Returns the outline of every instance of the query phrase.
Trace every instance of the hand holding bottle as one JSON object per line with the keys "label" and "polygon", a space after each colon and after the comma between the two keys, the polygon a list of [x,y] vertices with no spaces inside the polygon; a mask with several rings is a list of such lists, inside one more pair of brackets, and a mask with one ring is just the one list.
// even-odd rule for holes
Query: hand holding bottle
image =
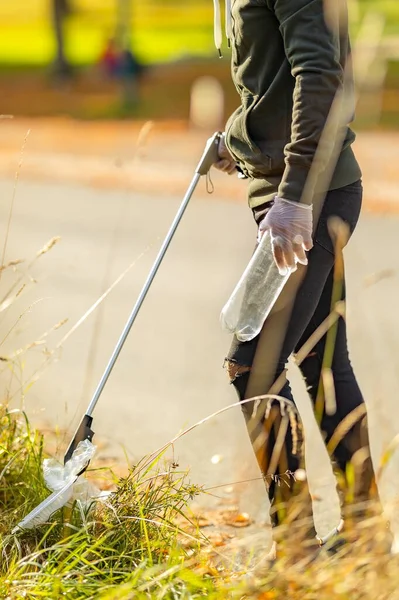
{"label": "hand holding bottle", "polygon": [[304,251],[309,251],[313,246],[312,237],[313,223],[312,206],[276,197],[273,205],[259,226],[259,240],[267,230],[270,232],[271,243],[275,262],[278,268],[280,275],[285,275],[288,273],[296,270],[296,263],[307,265],[307,257]]}

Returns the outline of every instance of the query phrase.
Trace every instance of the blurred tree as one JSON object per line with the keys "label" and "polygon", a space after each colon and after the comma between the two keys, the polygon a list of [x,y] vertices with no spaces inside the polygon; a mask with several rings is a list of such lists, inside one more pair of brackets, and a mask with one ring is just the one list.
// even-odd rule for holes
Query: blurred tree
{"label": "blurred tree", "polygon": [[71,10],[70,0],[51,0],[52,15],[52,19],[56,43],[56,56],[53,65],[54,71],[56,75],[62,77],[67,76],[71,73],[71,68],[65,54],[65,19],[70,14]]}
{"label": "blurred tree", "polygon": [[116,37],[118,44],[122,47],[129,46],[131,42],[132,13],[132,5],[131,0],[117,0],[117,16]]}

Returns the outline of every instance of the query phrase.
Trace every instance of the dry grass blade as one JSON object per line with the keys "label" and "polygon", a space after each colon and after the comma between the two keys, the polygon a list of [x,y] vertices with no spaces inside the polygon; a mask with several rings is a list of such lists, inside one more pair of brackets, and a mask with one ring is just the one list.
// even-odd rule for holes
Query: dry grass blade
{"label": "dry grass blade", "polygon": [[142,128],[140,129],[136,144],[135,152],[133,160],[139,157],[140,150],[142,150],[147,142],[150,133],[154,126],[154,124],[152,121],[148,121],[143,124]]}
{"label": "dry grass blade", "polygon": [[171,440],[156,450],[147,457],[141,466],[142,470],[148,468],[150,464],[166,451],[168,448],[173,447],[174,443],[195,429],[201,426],[227,411],[237,407],[242,407],[243,405],[257,403],[267,400],[271,401],[276,400],[290,406],[293,410],[297,410],[294,404],[285,398],[274,394],[268,394],[236,402],[224,407],[202,419],[194,424],[188,427],[179,433]]}
{"label": "dry grass blade", "polygon": [[[22,291],[26,284],[24,284],[17,294],[10,300],[10,296],[11,294],[23,280],[27,276],[21,275],[11,286],[8,290],[4,297],[0,301],[0,313],[3,306],[8,307]],[[26,269],[27,273],[28,273],[38,258],[47,253],[62,239],[58,236],[52,238],[37,252],[35,257],[28,264]],[[29,281],[32,283],[37,283],[31,276]],[[24,261],[11,261],[16,265]],[[2,271],[0,269],[0,277]]]}
{"label": "dry grass blade", "polygon": [[[337,408],[336,404],[335,389],[332,368],[338,331],[338,319],[332,325],[327,332],[322,363],[322,368],[315,405],[315,415],[317,421],[320,425],[325,411],[329,415],[333,415]],[[328,222],[328,227],[331,238],[334,244],[335,258],[333,276],[333,285],[331,299],[331,312],[335,310],[336,305],[343,301],[345,269],[344,262],[343,250],[348,242],[350,235],[350,230],[348,224],[344,222],[338,217],[331,217]]]}
{"label": "dry grass blade", "polygon": [[[96,301],[73,326],[57,344],[53,350],[48,352],[45,360],[41,366],[35,370],[26,385],[30,385],[31,382],[36,381],[39,376],[47,366],[54,355],[72,335],[86,320],[105,299],[110,293],[121,281],[148,249],[148,248],[140,254],[118,277],[112,284]],[[11,400],[21,391],[21,387],[15,392],[10,399]],[[60,322],[59,327],[66,321]]]}
{"label": "dry grass blade", "polygon": [[59,349],[69,338],[87,319],[105,299],[116,286],[118,285],[137,262],[147,252],[149,248],[148,248],[140,254],[138,258],[133,261],[117,278],[105,291],[90,307],[57,344],[56,349]]}
{"label": "dry grass blade", "polygon": [[327,415],[333,415],[337,412],[337,407],[335,389],[333,373],[331,368],[323,368],[321,375],[324,393],[325,409]]}
{"label": "dry grass blade", "polygon": [[[24,152],[28,136],[29,136],[30,130],[28,130],[26,134],[22,145],[18,167],[16,172],[14,184],[9,213],[4,241],[1,259],[0,267],[3,267],[4,265],[5,258],[9,235],[9,234],[16,194],[16,190],[22,165]],[[4,269],[0,268],[0,281],[3,270]]]}
{"label": "dry grass blade", "polygon": [[272,454],[266,475],[267,476],[273,476],[277,471],[280,459],[281,452],[283,448],[287,432],[290,421],[288,416],[285,416],[281,421],[278,430],[277,438],[273,448]]}
{"label": "dry grass blade", "polygon": [[0,313],[4,311],[10,307],[14,302],[21,294],[25,288],[27,284],[23,284],[19,289],[14,296],[9,297],[3,301],[0,305]]}
{"label": "dry grass blade", "polygon": [[331,313],[308,339],[295,355],[294,358],[295,363],[299,366],[305,359],[317,344],[326,334],[331,327],[339,318],[344,316],[345,312],[345,302],[341,301],[335,305]]}
{"label": "dry grass blade", "polygon": [[383,280],[388,279],[395,277],[397,273],[395,269],[383,269],[369,275],[365,278],[364,283],[365,287],[370,287],[378,283]]}
{"label": "dry grass blade", "polygon": [[343,419],[337,427],[327,446],[327,450],[330,456],[332,456],[339,442],[343,439],[356,423],[358,423],[362,417],[366,416],[367,412],[366,406],[362,404],[357,407],[348,415]]}
{"label": "dry grass blade", "polygon": [[6,360],[13,360],[19,357],[29,350],[35,347],[45,344],[46,340],[51,333],[61,328],[68,322],[67,317],[59,322],[39,336],[38,340],[31,342],[23,347],[19,348],[7,357]]}
{"label": "dry grass blade", "polygon": [[34,302],[26,309],[20,314],[14,323],[0,342],[0,347],[4,343],[16,326],[25,315],[31,311],[34,306],[41,302],[44,298],[40,299],[39,299]]}
{"label": "dry grass blade", "polygon": [[[96,361],[99,345],[99,339],[101,332],[103,317],[103,307],[100,307],[96,315],[96,319],[93,328],[85,371],[85,377],[82,389],[82,396],[81,400],[84,401],[89,397],[94,373],[94,366]],[[119,213],[115,222],[111,241],[104,271],[103,279],[100,290],[102,292],[108,289],[110,282],[110,278],[116,255],[118,242],[120,235],[120,229],[122,224],[126,218],[126,211],[129,205],[130,196],[126,194],[120,206]],[[134,152],[132,164],[134,164],[148,140],[148,137],[153,127],[153,122],[150,121],[143,124],[139,132]],[[131,168],[131,163],[128,167]]]}
{"label": "dry grass blade", "polygon": [[207,492],[225,487],[231,487],[242,484],[255,482],[258,481],[262,481],[265,479],[261,476],[257,477],[241,480],[225,483],[214,486],[208,487],[203,489],[203,491],[207,493]]}
{"label": "dry grass blade", "polygon": [[385,470],[399,446],[399,434],[397,434],[385,450],[380,461],[380,464],[376,476],[377,481],[380,481]]}
{"label": "dry grass blade", "polygon": [[61,237],[59,236],[54,236],[37,252],[36,256],[37,258],[45,254],[51,250],[61,239]]}
{"label": "dry grass blade", "polygon": [[24,259],[16,259],[9,261],[7,264],[3,265],[0,266],[0,271],[3,271],[9,268],[14,267],[24,262]]}
{"label": "dry grass blade", "polygon": [[[345,302],[341,301],[336,303],[331,313],[321,324],[294,356],[295,363],[299,366],[305,359],[317,344],[327,333],[330,329],[345,313]],[[267,399],[275,397],[282,398],[277,396],[283,387],[287,380],[286,371],[283,371],[270,388],[268,395],[259,397],[262,398],[264,403],[267,403]],[[259,422],[255,417],[247,424],[249,435],[251,436],[255,430]],[[259,398],[254,398],[254,407],[259,408]],[[260,414],[259,418],[263,419],[265,412],[265,408]]]}

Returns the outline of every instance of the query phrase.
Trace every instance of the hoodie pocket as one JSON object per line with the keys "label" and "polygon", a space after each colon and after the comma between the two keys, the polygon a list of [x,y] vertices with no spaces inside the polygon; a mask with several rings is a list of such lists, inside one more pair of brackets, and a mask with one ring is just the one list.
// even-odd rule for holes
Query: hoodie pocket
{"label": "hoodie pocket", "polygon": [[242,97],[243,115],[242,124],[242,136],[250,151],[248,158],[248,161],[253,168],[258,170],[262,174],[267,174],[272,168],[272,159],[270,155],[263,152],[250,136],[249,120],[258,101],[259,97],[243,94]]}
{"label": "hoodie pocket", "polygon": [[[235,123],[233,124],[232,131],[233,136],[238,138],[241,143],[239,149],[242,159],[246,162],[249,173],[255,177],[275,176],[280,175],[284,172],[285,166],[284,148],[286,143],[286,139],[281,139],[281,133],[285,132],[285,126],[279,122],[278,129],[278,134],[276,137],[276,128],[274,123],[270,122],[270,116],[266,114],[261,105],[264,97],[254,96],[244,92],[241,97],[241,110]],[[254,141],[251,131],[258,131],[263,133],[264,139],[262,142]]]}
{"label": "hoodie pocket", "polygon": [[248,127],[248,122],[253,106],[256,102],[256,97],[250,95],[242,94],[241,101],[241,105],[229,119],[226,129],[226,142],[231,152],[240,165],[244,165],[249,175],[254,177],[267,175],[271,169],[271,158],[266,154],[262,153],[260,149],[254,141],[250,138]]}

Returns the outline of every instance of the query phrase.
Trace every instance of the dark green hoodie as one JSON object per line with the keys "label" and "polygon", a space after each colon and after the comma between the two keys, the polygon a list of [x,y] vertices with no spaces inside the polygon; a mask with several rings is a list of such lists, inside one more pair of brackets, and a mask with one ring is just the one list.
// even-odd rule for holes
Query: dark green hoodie
{"label": "dark green hoodie", "polygon": [[[324,127],[336,92],[343,84],[344,68],[350,52],[350,46],[346,20],[333,30],[327,24],[323,0],[233,0],[232,11],[233,30],[232,59],[232,77],[241,99],[241,105],[230,118],[226,127],[226,141],[228,148],[243,170],[250,177],[249,202],[251,207],[257,206],[277,195],[289,200],[299,201]],[[344,144],[332,180],[325,191],[352,184],[362,176],[351,147],[356,135],[348,128]],[[337,5],[342,0],[328,0]]]}

